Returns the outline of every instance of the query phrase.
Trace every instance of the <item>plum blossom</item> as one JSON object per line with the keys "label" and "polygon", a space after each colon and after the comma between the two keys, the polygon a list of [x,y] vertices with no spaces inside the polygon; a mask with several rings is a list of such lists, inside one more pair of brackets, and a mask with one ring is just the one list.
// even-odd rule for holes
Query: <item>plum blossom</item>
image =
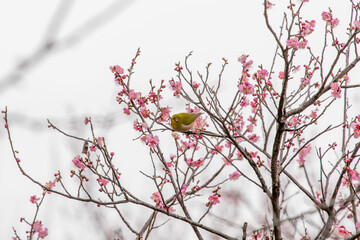
{"label": "plum blossom", "polygon": [[98,137],[97,140],[97,144],[100,146],[102,146],[104,142],[104,137]]}
{"label": "plum blossom", "polygon": [[36,195],[34,195],[30,197],[30,202],[34,204],[36,204],[39,199],[40,201],[40,198],[37,198]]}
{"label": "plum blossom", "polygon": [[290,126],[296,126],[299,122],[298,116],[293,116],[290,120],[288,124]]}
{"label": "plum blossom", "polygon": [[299,159],[297,160],[299,164],[299,167],[303,167],[305,162],[305,158],[310,152],[312,148],[311,149],[311,145],[309,145],[305,146],[301,151],[300,149],[299,155]]}
{"label": "plum blossom", "polygon": [[291,48],[297,49],[299,40],[298,37],[294,37],[287,40],[287,46]]}
{"label": "plum blossom", "polygon": [[48,228],[46,228],[42,229],[39,233],[38,231],[38,237],[42,239],[44,239],[48,234]]}
{"label": "plum blossom", "polygon": [[354,26],[358,29],[360,29],[360,21],[356,20],[354,22]]}
{"label": "plum blossom", "polygon": [[144,130],[142,129],[147,129],[148,127],[146,123],[144,122],[142,122],[140,123],[137,118],[134,122],[133,127],[136,131],[142,132]]}
{"label": "plum blossom", "polygon": [[47,188],[51,190],[52,189],[55,187],[55,181],[53,182],[50,181],[46,183],[45,186]]}
{"label": "plum blossom", "polygon": [[283,80],[284,78],[284,72],[282,71],[280,71],[278,76],[279,78],[279,79]]}
{"label": "plum blossom", "polygon": [[181,93],[182,83],[179,81],[170,80],[170,85],[173,91],[174,91],[173,96],[175,96],[179,97],[180,93]]}
{"label": "plum blossom", "polygon": [[261,80],[265,80],[269,73],[268,72],[266,69],[261,69],[263,70],[258,70],[257,73],[258,78]]}
{"label": "plum blossom", "polygon": [[337,26],[339,23],[339,19],[337,18],[333,18],[332,13],[326,12],[324,12],[320,15],[322,15],[322,18],[325,22],[326,20],[327,25],[329,25],[333,28]]}
{"label": "plum blossom", "polygon": [[303,37],[308,35],[312,33],[314,31],[315,23],[316,23],[315,20],[311,20],[310,22],[306,20],[306,21],[301,23],[301,34]]}
{"label": "plum blossom", "polygon": [[150,134],[144,136],[143,135],[140,139],[146,143],[150,148],[154,148],[158,145],[159,141],[159,140],[158,136],[154,136]]}
{"label": "plum blossom", "polygon": [[291,38],[286,41],[287,43],[287,47],[288,47],[292,48],[296,50],[300,48],[300,49],[304,49],[307,45],[307,40],[300,41],[298,37],[294,37],[292,38]]}
{"label": "plum blossom", "polygon": [[115,73],[123,74],[124,73],[124,69],[117,65],[113,66],[111,66],[109,67],[112,72]]}
{"label": "plum blossom", "polygon": [[128,94],[129,99],[132,100],[140,100],[140,92],[136,92],[132,89],[131,89]]}
{"label": "plum blossom", "polygon": [[95,152],[96,152],[96,147],[93,145],[92,145],[89,147],[90,151]]}
{"label": "plum blossom", "polygon": [[229,174],[229,178],[230,180],[234,180],[234,181],[240,178],[240,176],[241,176],[239,172],[235,171],[234,173]]}
{"label": "plum blossom", "polygon": [[331,90],[334,90],[330,93],[336,98],[340,98],[341,96],[341,88],[339,84],[340,83],[334,82],[330,84]]}
{"label": "plum blossom", "polygon": [[165,122],[169,120],[170,116],[170,111],[171,107],[167,106],[168,107],[163,107],[159,110],[161,110],[161,114],[158,120],[158,122]]}
{"label": "plum blossom", "polygon": [[37,221],[33,223],[33,230],[36,232],[40,232],[42,229],[42,225],[41,221]]}
{"label": "plum blossom", "polygon": [[81,159],[80,155],[79,155],[75,157],[72,161],[74,165],[82,171],[84,170],[86,166],[84,164],[82,161],[82,157]]}
{"label": "plum blossom", "polygon": [[254,94],[255,91],[254,86],[247,81],[246,81],[242,84],[240,84],[239,83],[238,88],[240,92],[246,94],[246,95],[250,94]]}
{"label": "plum blossom", "polygon": [[106,186],[109,181],[110,180],[108,180],[104,178],[98,178],[97,180],[101,186]]}
{"label": "plum blossom", "polygon": [[310,116],[312,119],[316,119],[317,117],[317,113],[313,111],[312,111],[310,115]]}
{"label": "plum blossom", "polygon": [[342,237],[346,237],[350,236],[350,232],[342,225],[343,226],[335,226],[335,229],[340,236]]}
{"label": "plum blossom", "polygon": [[213,205],[217,205],[215,204],[220,203],[219,198],[217,195],[210,195],[208,198],[210,204]]}
{"label": "plum blossom", "polygon": [[167,209],[165,205],[162,200],[161,194],[158,192],[156,192],[152,194],[150,198],[156,203],[156,207],[163,208],[161,209],[167,210],[171,212],[172,212],[176,211],[171,207]]}
{"label": "plum blossom", "polygon": [[246,98],[246,96],[243,96],[241,100],[240,105],[241,107],[245,107],[249,105],[249,99]]}
{"label": "plum blossom", "polygon": [[145,108],[147,107],[142,107],[140,110],[141,115],[145,118],[148,118],[150,115],[150,113],[148,109]]}
{"label": "plum blossom", "polygon": [[127,108],[123,108],[123,110],[124,114],[129,115],[130,115],[130,110]]}
{"label": "plum blossom", "polygon": [[356,139],[360,137],[360,123],[358,122],[353,122],[351,125],[352,130],[353,128],[354,136]]}
{"label": "plum blossom", "polygon": [[184,184],[181,189],[181,194],[185,194],[186,192],[187,186]]}
{"label": "plum blossom", "polygon": [[257,134],[253,134],[248,136],[249,140],[255,143],[259,140],[259,136],[255,135]]}

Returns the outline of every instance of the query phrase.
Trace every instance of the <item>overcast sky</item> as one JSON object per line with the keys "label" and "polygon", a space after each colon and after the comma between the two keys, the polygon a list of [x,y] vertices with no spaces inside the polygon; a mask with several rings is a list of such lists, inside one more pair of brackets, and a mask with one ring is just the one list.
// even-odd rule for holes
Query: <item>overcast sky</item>
{"label": "overcast sky", "polygon": [[[131,119],[125,119],[121,109],[114,100],[117,89],[113,81],[113,76],[109,69],[110,65],[119,65],[127,69],[139,46],[142,51],[135,69],[134,87],[144,88],[150,78],[155,81],[168,80],[175,76],[173,69],[175,62],[182,61],[189,52],[193,50],[193,56],[190,62],[194,71],[203,71],[208,61],[213,63],[215,77],[224,56],[230,63],[226,75],[225,85],[236,82],[241,70],[236,58],[244,53],[249,54],[256,66],[262,64],[266,69],[270,67],[275,44],[265,27],[261,0],[189,0],[177,1],[169,0],[99,1],[85,0],[71,1],[67,0],[59,1],[40,0],[34,1],[15,0],[0,2],[0,27],[1,31],[0,60],[0,108],[8,107],[10,126],[13,133],[14,144],[19,151],[25,168],[33,175],[44,182],[52,178],[52,174],[59,168],[69,170],[72,158],[82,145],[69,141],[65,141],[64,137],[47,128],[46,119],[50,119],[60,127],[86,137],[89,132],[82,124],[84,116],[92,116],[100,135],[108,135],[120,146],[125,146],[134,150],[139,143],[131,141],[136,136],[132,130]],[[40,195],[41,191],[20,174],[11,156],[4,129],[0,128],[0,187],[2,191],[0,198],[0,239],[10,239],[13,225],[22,235],[26,225],[18,223],[21,216],[31,218],[34,210],[29,200],[30,196],[35,194]],[[72,228],[74,222],[63,220],[73,217],[83,222],[86,217],[77,215],[70,211],[61,213],[65,206],[73,203],[58,203],[55,196],[51,196],[40,213],[40,218],[49,229],[49,239],[79,239],[89,233],[84,225],[76,230]],[[321,12],[332,6],[335,16],[348,19],[343,2],[348,1],[311,0],[305,8],[307,19],[317,21],[316,30],[321,28]],[[273,26],[277,33],[282,14],[281,1],[274,0],[275,6],[270,12],[271,18],[275,23]],[[169,100],[176,110],[183,110],[186,103]],[[138,173],[139,168],[131,164],[123,167],[128,171]],[[64,223],[68,228],[60,230],[55,225]],[[123,156],[134,157],[133,152],[125,152]],[[97,235],[91,235],[86,239],[98,239]],[[141,150],[135,154],[141,156]],[[49,211],[54,216],[48,217]]]}

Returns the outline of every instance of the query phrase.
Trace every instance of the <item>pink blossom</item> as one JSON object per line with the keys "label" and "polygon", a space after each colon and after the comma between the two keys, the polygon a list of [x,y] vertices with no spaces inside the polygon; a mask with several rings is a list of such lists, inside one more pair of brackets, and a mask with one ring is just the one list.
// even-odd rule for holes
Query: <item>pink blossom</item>
{"label": "pink blossom", "polygon": [[311,20],[313,21],[306,21],[302,23],[301,24],[302,29],[301,30],[301,34],[303,37],[308,35],[312,33],[314,30],[315,24],[315,20]]}
{"label": "pink blossom", "polygon": [[351,179],[354,181],[359,181],[360,177],[359,176],[359,172],[356,171],[358,170],[354,170],[349,168],[348,171],[348,172],[351,176]]}
{"label": "pink blossom", "polygon": [[132,89],[131,89],[128,94],[129,99],[132,100],[139,100],[140,98],[140,93],[138,92],[136,92]]}
{"label": "pink blossom", "polygon": [[166,207],[162,200],[161,195],[159,192],[156,192],[151,195],[151,199],[156,203],[156,207],[163,208],[161,209],[167,210],[171,212],[172,212],[176,211],[171,207],[168,209],[166,209]]}
{"label": "pink blossom", "polygon": [[102,186],[106,186],[109,181],[110,180],[108,180],[104,178],[98,178],[97,180],[100,184]]}
{"label": "pink blossom", "polygon": [[192,84],[193,89],[194,88],[198,88],[200,85],[200,84],[194,81]]}
{"label": "pink blossom", "polygon": [[302,81],[303,87],[304,87],[310,83],[310,79],[307,77],[303,77],[305,78],[301,78],[301,83]]}
{"label": "pink blossom", "polygon": [[353,122],[351,125],[352,130],[353,128],[354,136],[356,139],[360,137],[360,123],[358,122]]}
{"label": "pink blossom", "polygon": [[294,49],[298,49],[298,45],[299,39],[296,37],[294,37],[287,40],[287,46]]}
{"label": "pink blossom", "polygon": [[327,12],[322,12],[321,16],[322,14],[322,18],[324,21],[328,21],[331,20],[331,15]]}
{"label": "pink blossom", "polygon": [[180,81],[175,82],[174,80],[170,80],[170,85],[173,91],[174,91],[173,95],[175,96],[179,96],[181,92],[182,85]]}
{"label": "pink blossom", "polygon": [[243,68],[246,70],[250,68],[252,66],[253,62],[254,61],[250,60],[248,61],[243,64]]}
{"label": "pink blossom", "polygon": [[240,104],[241,107],[245,107],[249,105],[249,100],[245,97],[247,96],[243,96],[241,101]]}
{"label": "pink blossom", "polygon": [[240,173],[236,171],[234,173],[230,174],[229,175],[229,179],[232,180],[236,180],[240,178]]}
{"label": "pink blossom", "polygon": [[37,221],[33,223],[33,230],[36,232],[40,232],[42,229],[42,225],[41,221]]}
{"label": "pink blossom", "polygon": [[245,63],[249,55],[248,55],[242,54],[244,55],[241,55],[238,59],[239,62],[243,64]]}
{"label": "pink blossom", "polygon": [[123,110],[124,114],[129,115],[130,115],[130,110],[127,108],[123,108]]}
{"label": "pink blossom", "polygon": [[248,136],[249,140],[255,143],[259,140],[259,136],[255,135],[257,134],[253,134]]}
{"label": "pink blossom", "polygon": [[209,203],[213,204],[211,205],[217,205],[215,204],[220,203],[219,198],[217,195],[211,195],[208,197]]}
{"label": "pink blossom", "polygon": [[90,121],[91,120],[87,117],[85,117],[85,121],[84,122],[86,126]]}
{"label": "pink blossom", "polygon": [[356,224],[356,229],[360,229],[360,222],[356,222],[356,223],[355,226]]}
{"label": "pink blossom", "polygon": [[248,125],[247,126],[247,131],[251,133],[251,131],[252,133],[254,129],[254,125],[252,123]]}
{"label": "pink blossom", "polygon": [[261,80],[265,80],[269,73],[268,72],[266,69],[261,69],[263,70],[258,70],[257,73],[258,78]]}
{"label": "pink blossom", "polygon": [[330,22],[332,28],[336,27],[336,25],[337,27],[339,23],[339,19],[337,18],[335,18],[331,20],[331,24]]}
{"label": "pink blossom", "polygon": [[96,152],[96,147],[93,145],[92,145],[89,147],[90,151],[95,152]]}
{"label": "pink blossom", "polygon": [[327,25],[329,25],[333,28],[337,26],[339,23],[339,19],[337,18],[333,18],[332,14],[327,12],[323,12],[322,14],[322,18],[325,22],[326,20]]}
{"label": "pink blossom", "polygon": [[298,48],[302,49],[306,48],[308,41],[306,40],[302,40],[304,41],[298,42],[297,47],[298,45]]}
{"label": "pink blossom", "polygon": [[166,162],[167,166],[169,167],[173,167],[174,166],[172,162]]}
{"label": "pink blossom", "polygon": [[296,66],[293,66],[292,72],[296,72],[300,69],[300,65]]}
{"label": "pink blossom", "polygon": [[306,146],[300,150],[299,155],[299,159],[297,160],[299,164],[299,167],[303,167],[305,162],[305,158],[310,152],[312,148],[311,149],[311,145],[308,145]]}
{"label": "pink blossom", "polygon": [[318,118],[317,117],[317,113],[313,111],[312,110],[310,117],[314,119]]}
{"label": "pink blossom", "polygon": [[159,120],[158,118],[158,122],[165,122],[169,120],[170,115],[170,111],[171,107],[168,106],[166,107],[161,108],[161,114]]}
{"label": "pink blossom", "polygon": [[159,141],[159,138],[156,136],[154,136],[150,134],[146,135],[142,137],[141,136],[141,140],[145,142],[147,146],[148,145],[150,148],[154,148],[158,145]]}
{"label": "pink blossom", "polygon": [[97,143],[100,147],[101,146],[103,145],[104,137],[98,137],[97,139]]}
{"label": "pink blossom", "polygon": [[79,155],[75,157],[72,161],[75,166],[81,170],[81,171],[85,169],[86,166],[83,164],[82,159],[80,156],[81,155]]}
{"label": "pink blossom", "polygon": [[288,124],[290,126],[296,126],[297,125],[299,121],[298,116],[293,116],[290,120]]}
{"label": "pink blossom", "polygon": [[200,160],[193,161],[191,165],[193,167],[199,167],[203,166],[203,165],[205,161],[204,159],[198,159]]}
{"label": "pink blossom", "polygon": [[247,81],[242,84],[239,84],[238,87],[240,92],[246,94],[246,95],[250,94],[254,94],[255,90],[254,91],[254,86]]}
{"label": "pink blossom", "polygon": [[42,230],[38,232],[38,237],[42,239],[44,239],[48,234],[48,230],[49,229],[46,228],[42,229]]}
{"label": "pink blossom", "polygon": [[181,194],[185,194],[186,192],[187,186],[184,184],[181,189]]}
{"label": "pink blossom", "polygon": [[283,81],[284,77],[284,72],[282,71],[280,71],[278,76],[280,80],[281,78]]}
{"label": "pink blossom", "polygon": [[274,6],[276,5],[268,1],[266,1],[266,8],[269,9],[270,9]]}
{"label": "pink blossom", "polygon": [[161,196],[159,192],[156,192],[151,195],[151,199],[156,203],[161,202]]}
{"label": "pink blossom", "polygon": [[52,189],[55,187],[55,181],[53,182],[50,181],[46,183],[45,186],[47,188],[51,190]]}
{"label": "pink blossom", "polygon": [[354,22],[354,26],[358,29],[360,29],[360,21],[356,20]]}
{"label": "pink blossom", "polygon": [[238,158],[238,160],[243,160],[243,156],[239,150],[237,150],[236,155]]}
{"label": "pink blossom", "polygon": [[113,66],[110,66],[110,70],[114,73],[124,74],[122,73],[124,73],[124,69],[117,65]]}
{"label": "pink blossom", "polygon": [[37,203],[38,200],[40,200],[40,198],[37,198],[36,195],[34,195],[30,197],[30,202],[34,204]]}
{"label": "pink blossom", "polygon": [[137,118],[134,122],[133,128],[137,131],[141,132],[144,130],[142,129],[147,129],[148,127],[146,123],[142,122],[140,123]]}
{"label": "pink blossom", "polygon": [[336,82],[334,82],[330,84],[330,86],[333,91],[330,93],[336,98],[340,98],[341,96],[341,89],[338,83]]}
{"label": "pink blossom", "polygon": [[222,152],[222,149],[225,147],[221,145],[217,145],[214,147],[216,148],[211,150],[211,154],[217,154],[218,152]]}
{"label": "pink blossom", "polygon": [[335,228],[338,233],[341,237],[346,237],[350,236],[350,232],[342,225],[343,226],[338,227],[340,226],[335,226]]}
{"label": "pink blossom", "polygon": [[142,107],[140,110],[141,115],[145,118],[148,118],[150,114],[149,110],[146,109],[146,107]]}

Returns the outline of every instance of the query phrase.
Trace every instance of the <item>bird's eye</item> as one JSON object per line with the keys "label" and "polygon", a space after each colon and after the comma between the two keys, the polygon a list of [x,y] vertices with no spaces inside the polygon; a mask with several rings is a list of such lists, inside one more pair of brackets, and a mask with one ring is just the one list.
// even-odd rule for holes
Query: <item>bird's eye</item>
{"label": "bird's eye", "polygon": [[174,121],[177,122],[178,120],[178,118],[174,118]]}

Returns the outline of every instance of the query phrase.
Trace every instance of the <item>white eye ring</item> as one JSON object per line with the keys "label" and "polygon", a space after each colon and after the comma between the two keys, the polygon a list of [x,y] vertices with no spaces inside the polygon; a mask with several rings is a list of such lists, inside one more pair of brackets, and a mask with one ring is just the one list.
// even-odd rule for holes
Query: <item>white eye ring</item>
{"label": "white eye ring", "polygon": [[178,120],[178,118],[174,118],[174,121],[177,122]]}

